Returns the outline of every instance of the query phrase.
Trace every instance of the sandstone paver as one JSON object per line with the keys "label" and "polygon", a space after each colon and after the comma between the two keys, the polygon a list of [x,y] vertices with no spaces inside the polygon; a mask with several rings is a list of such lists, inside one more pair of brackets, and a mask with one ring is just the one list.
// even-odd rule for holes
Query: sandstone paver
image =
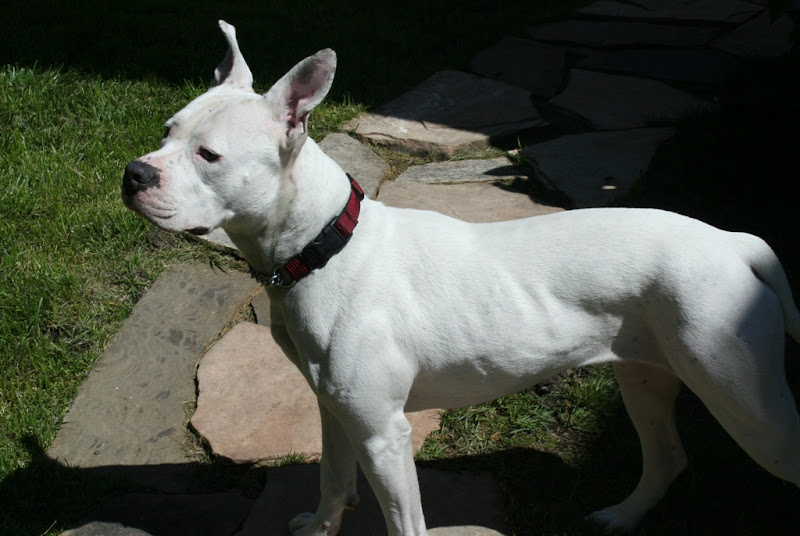
{"label": "sandstone paver", "polygon": [[740,0],[636,0],[629,2],[600,0],[578,10],[578,14],[627,19],[633,19],[655,21],[725,23],[740,23],[746,21],[762,9],[753,3]]}
{"label": "sandstone paver", "polygon": [[[236,325],[207,352],[197,371],[198,394],[196,411],[191,419],[191,426],[207,441],[214,455],[236,463],[249,463],[278,460],[290,453],[302,454],[314,460],[321,456],[321,428],[316,397],[297,367],[287,358],[272,337],[267,327],[249,322],[243,322]],[[419,450],[428,434],[439,427],[439,410],[427,410],[408,414],[412,427],[415,450]]]}
{"label": "sandstone paver", "polygon": [[[448,472],[418,467],[418,476],[426,522],[432,534],[440,536],[458,536],[462,535],[487,536],[501,535],[505,531],[502,496],[496,482],[487,473]],[[315,510],[319,499],[319,468],[316,464],[275,468],[268,471],[265,490],[254,506],[250,516],[237,536],[260,536],[266,534],[284,534],[290,519],[298,514]],[[345,512],[343,520],[343,534],[378,536],[386,535],[385,524],[376,499],[364,477],[360,474],[358,489],[361,500],[357,510]]]}
{"label": "sandstone paver", "polygon": [[259,285],[245,274],[215,270],[205,265],[181,265],[162,274],[136,306],[128,319],[103,352],[72,404],[48,453],[52,457],[72,467],[115,467],[160,466],[164,471],[128,471],[126,475],[145,484],[171,491],[183,490],[186,480],[186,405],[195,399],[194,372],[207,342],[217,335],[249,301]]}
{"label": "sandstone paver", "polygon": [[451,156],[460,150],[486,148],[492,140],[516,135],[527,130],[545,127],[547,123],[530,101],[530,92],[521,88],[458,71],[443,71],[433,75],[416,87],[390,102],[378,107],[371,113],[364,114],[345,125],[344,129],[371,143],[414,154],[436,154]]}
{"label": "sandstone paver", "polygon": [[660,143],[672,136],[674,128],[644,128],[631,130],[569,135],[525,148],[524,154],[532,163],[540,179],[550,182],[575,201],[578,207],[606,206],[618,196],[628,190],[647,168]]}
{"label": "sandstone paver", "polygon": [[618,130],[649,126],[654,122],[674,121],[684,114],[689,112],[708,108],[708,103],[686,92],[675,89],[661,82],[634,77],[601,73],[578,69],[571,69],[569,85],[562,93],[549,101],[553,104],[587,119],[596,130]]}
{"label": "sandstone paver", "polygon": [[671,48],[664,49],[587,50],[582,59],[577,62],[577,68],[638,76],[685,84],[701,88],[718,86],[725,82],[741,63],[737,58],[720,50],[702,49]]}
{"label": "sandstone paver", "polygon": [[743,57],[775,58],[790,51],[792,44],[792,34],[795,28],[793,20],[789,16],[784,15],[775,20],[771,20],[770,14],[765,12],[758,17],[722,36],[711,43],[712,47]]}
{"label": "sandstone paver", "polygon": [[483,222],[502,221],[551,213],[564,209],[537,203],[528,195],[507,186],[484,182],[463,184],[422,184],[406,182],[388,181],[381,188],[378,199],[388,205],[404,208],[413,208],[438,211],[446,215],[470,222]]}
{"label": "sandstone paver", "polygon": [[338,133],[331,133],[318,145],[324,152],[340,165],[345,172],[350,173],[363,189],[367,197],[374,198],[382,181],[390,170],[390,166],[372,150],[346,134]]}
{"label": "sandstone paver", "polygon": [[536,40],[580,45],[594,47],[670,46],[689,47],[698,47],[706,44],[713,38],[715,29],[711,27],[695,26],[670,25],[639,22],[584,20],[566,20],[532,26],[527,33]]}
{"label": "sandstone paver", "polygon": [[529,90],[534,96],[547,99],[557,94],[563,83],[566,73],[566,50],[562,47],[549,45],[515,37],[506,37],[493,46],[477,54],[469,63],[470,71],[485,77]]}
{"label": "sandstone paver", "polygon": [[411,182],[433,184],[459,183],[508,180],[515,180],[527,177],[521,168],[510,163],[508,159],[504,157],[482,160],[460,160],[437,162],[427,164],[410,166],[395,180],[400,183]]}

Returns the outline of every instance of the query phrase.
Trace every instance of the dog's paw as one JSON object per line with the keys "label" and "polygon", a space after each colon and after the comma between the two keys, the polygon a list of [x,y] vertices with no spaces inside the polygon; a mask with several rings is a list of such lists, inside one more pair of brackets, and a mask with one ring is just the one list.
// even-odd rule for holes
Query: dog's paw
{"label": "dog's paw", "polygon": [[616,506],[612,506],[607,508],[597,511],[589,515],[588,519],[603,529],[606,533],[630,533],[635,529],[638,523],[638,519],[633,519],[622,514]]}
{"label": "dog's paw", "polygon": [[296,516],[289,523],[289,531],[294,536],[336,536],[338,529],[332,528],[330,522],[318,522],[315,514],[307,512]]}

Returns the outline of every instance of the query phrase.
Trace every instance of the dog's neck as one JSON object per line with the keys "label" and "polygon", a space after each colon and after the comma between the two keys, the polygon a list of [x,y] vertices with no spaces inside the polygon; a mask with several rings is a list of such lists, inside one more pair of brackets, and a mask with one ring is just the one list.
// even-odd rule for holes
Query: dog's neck
{"label": "dog's neck", "polygon": [[241,233],[234,229],[225,229],[252,268],[260,274],[271,275],[276,266],[281,265],[300,252],[344,207],[350,195],[349,181],[344,171],[323,152],[313,140],[309,138],[297,155],[290,169],[284,170],[276,203],[265,216],[266,223],[258,233]]}

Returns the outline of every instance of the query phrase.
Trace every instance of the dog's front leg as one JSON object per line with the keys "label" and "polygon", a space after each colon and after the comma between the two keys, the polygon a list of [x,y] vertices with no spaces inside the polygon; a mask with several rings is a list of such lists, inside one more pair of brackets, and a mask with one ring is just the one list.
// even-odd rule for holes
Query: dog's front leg
{"label": "dog's front leg", "polygon": [[385,519],[389,536],[426,536],[427,533],[422,509],[411,438],[412,432],[411,426],[401,407],[390,414],[382,415],[367,422],[351,422],[356,427],[350,432],[358,453],[358,460],[378,500]]}
{"label": "dog's front leg", "polygon": [[332,413],[321,402],[319,406],[322,428],[322,456],[320,466],[320,480],[321,498],[316,514],[307,513],[296,516],[289,524],[290,531],[296,536],[334,536],[339,532],[343,510],[355,508],[360,501],[356,489],[357,463],[355,452],[342,426]]}

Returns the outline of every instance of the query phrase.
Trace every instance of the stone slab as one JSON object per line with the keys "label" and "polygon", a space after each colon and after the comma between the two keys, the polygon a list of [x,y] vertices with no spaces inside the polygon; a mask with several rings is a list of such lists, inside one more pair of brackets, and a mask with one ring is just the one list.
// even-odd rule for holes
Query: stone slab
{"label": "stone slab", "polygon": [[792,36],[795,26],[791,18],[785,14],[773,21],[769,13],[765,12],[761,15],[713,41],[710,46],[743,57],[776,58],[789,52],[792,46]]}
{"label": "stone slab", "polygon": [[435,74],[403,95],[345,124],[344,129],[371,143],[414,154],[433,154],[451,156],[460,150],[484,148],[489,146],[493,140],[514,136],[528,130],[544,127],[547,123],[530,101],[530,92],[524,89],[459,71],[443,71]]}
{"label": "stone slab", "polygon": [[566,52],[564,48],[535,42],[514,37],[506,37],[493,46],[479,53],[469,62],[469,69],[476,74],[529,90],[534,96],[547,99],[555,95],[561,88],[566,72]]}
{"label": "stone slab", "polygon": [[112,498],[106,501],[80,526],[63,532],[61,536],[153,536],[176,535],[209,536],[228,536],[244,521],[254,502],[234,492],[225,492],[216,494],[183,495],[134,493]]}
{"label": "stone slab", "polygon": [[271,327],[271,310],[269,298],[265,290],[256,294],[251,301],[256,323],[266,327]]}
{"label": "stone slab", "polygon": [[649,126],[654,122],[668,122],[676,120],[683,114],[709,107],[707,103],[690,94],[673,88],[661,82],[634,77],[601,73],[579,69],[571,69],[568,86],[562,93],[549,102],[584,118],[597,130],[618,130]]}
{"label": "stone slab", "polygon": [[219,333],[248,302],[259,286],[248,275],[236,272],[225,273],[203,265],[181,265],[163,273],[139,302],[118,333],[112,338],[75,398],[48,452],[50,456],[71,467],[164,466],[164,471],[134,471],[127,475],[141,483],[172,491],[182,490],[182,480],[175,474],[188,460],[184,444],[187,435],[185,406],[195,398],[194,372],[206,344]]}
{"label": "stone slab", "polygon": [[[286,357],[265,326],[246,322],[236,325],[206,353],[197,371],[198,392],[197,409],[191,419],[191,425],[207,442],[215,455],[235,463],[249,463],[278,460],[291,453],[302,454],[311,459],[319,459],[322,450],[321,427],[316,397],[299,370]],[[428,434],[439,427],[439,410],[429,410],[407,414],[412,426],[415,451],[419,450]]]}
{"label": "stone slab", "polygon": [[[501,536],[505,530],[504,519],[504,502],[499,488],[492,477],[486,473],[448,472],[418,467],[418,477],[426,523],[432,536]],[[264,491],[254,506],[251,514],[238,536],[250,536],[285,533],[288,521],[297,514],[315,511],[319,500],[319,467],[315,465],[304,465],[270,469],[267,474],[267,483]],[[379,536],[386,534],[385,523],[376,499],[363,475],[359,475],[358,489],[361,500],[358,509],[344,513],[341,534]]]}
{"label": "stone slab", "polygon": [[505,180],[511,181],[526,178],[524,171],[520,168],[511,164],[507,158],[501,157],[490,159],[478,160],[472,159],[437,162],[421,165],[410,166],[396,179],[397,183],[412,182],[432,184],[450,184]]}
{"label": "stone slab", "polygon": [[375,198],[380,185],[390,170],[390,166],[372,150],[346,134],[338,133],[331,133],[319,143],[320,148],[338,164],[345,172],[350,173],[363,189],[367,197]]}
{"label": "stone slab", "polygon": [[582,20],[565,20],[542,24],[529,28],[528,34],[537,40],[593,47],[640,47],[644,46],[697,47],[707,44],[714,36],[715,29],[710,27],[655,24],[643,22]]}
{"label": "stone slab", "polygon": [[647,168],[660,143],[673,135],[673,128],[646,128],[626,131],[592,133],[569,135],[526,148],[523,154],[533,165],[539,178],[550,183],[574,200],[577,207],[588,207],[607,206],[618,196],[629,189]]}
{"label": "stone slab", "polygon": [[655,21],[688,22],[701,22],[721,24],[730,23],[741,23],[755,15],[763,8],[750,2],[739,0],[634,0],[630,2],[600,0],[578,10],[578,14],[616,18]]}
{"label": "stone slab", "polygon": [[586,51],[585,57],[578,61],[576,66],[585,69],[627,74],[685,84],[697,87],[712,87],[722,85],[741,63],[741,62],[731,55],[719,50],[707,49],[632,49],[630,50],[594,50]]}
{"label": "stone slab", "polygon": [[382,187],[378,199],[388,205],[403,208],[412,208],[426,210],[433,210],[466,221],[478,223],[510,220],[546,214],[563,210],[559,207],[548,206],[535,202],[529,195],[505,186],[487,182],[462,184],[426,184],[406,182],[387,181]]}

